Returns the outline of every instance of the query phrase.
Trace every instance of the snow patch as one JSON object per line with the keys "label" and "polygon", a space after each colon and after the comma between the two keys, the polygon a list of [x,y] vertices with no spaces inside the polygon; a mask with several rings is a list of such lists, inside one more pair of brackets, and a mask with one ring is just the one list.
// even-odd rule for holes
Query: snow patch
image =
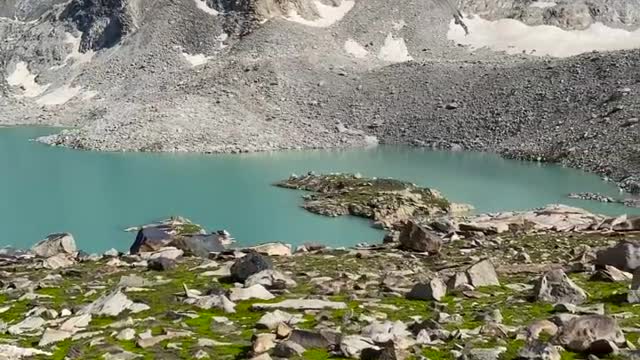
{"label": "snow patch", "polygon": [[359,43],[352,39],[349,39],[345,42],[344,47],[345,51],[351,55],[357,58],[366,58],[368,54],[368,51],[362,46]]}
{"label": "snow patch", "polygon": [[319,18],[314,20],[308,20],[299,15],[293,8],[286,17],[287,20],[313,27],[328,27],[341,20],[355,5],[355,1],[351,0],[343,0],[339,6],[326,5],[320,1],[316,0],[314,3],[318,11]]}
{"label": "snow patch", "polygon": [[18,62],[13,73],[7,76],[6,79],[7,83],[12,86],[19,86],[23,90],[22,94],[16,97],[37,97],[47,90],[50,84],[42,85],[38,84],[35,80],[36,76],[30,72],[26,63],[24,62]]}
{"label": "snow patch", "polygon": [[452,20],[447,35],[449,39],[463,45],[468,45],[471,51],[482,48],[488,48],[513,54],[524,52],[541,56],[567,57],[593,51],[609,51],[640,48],[640,29],[632,32],[621,29],[610,28],[601,23],[595,23],[585,30],[576,30],[570,31],[549,25],[529,26],[519,21],[511,19],[502,19],[495,21],[484,20],[477,15],[472,18],[465,18],[465,22],[469,29],[469,35],[465,35],[464,30]]}
{"label": "snow patch", "polygon": [[211,58],[212,57],[208,57],[203,54],[197,54],[193,55],[183,52],[182,54],[183,56],[191,65],[193,67],[199,66],[207,63]]}
{"label": "snow patch", "polygon": [[384,61],[397,63],[410,61],[414,59],[410,55],[404,39],[402,38],[395,38],[390,32],[386,38],[383,46],[380,50],[378,56],[379,59]]}
{"label": "snow patch", "polygon": [[82,53],[79,51],[81,39],[80,37],[74,37],[71,33],[66,32],[65,37],[64,44],[71,46],[71,53],[66,56],[62,64],[55,66],[51,67],[51,69],[59,69],[68,65],[69,61],[73,59],[73,65],[74,67],[84,63],[90,62],[95,54],[93,50]]}
{"label": "snow patch", "polygon": [[194,0],[198,9],[199,9],[210,15],[215,16],[219,15],[218,11],[208,6],[205,0]]}
{"label": "snow patch", "polygon": [[80,95],[80,99],[83,100],[89,100],[95,97],[99,94],[99,92],[92,90],[88,90],[90,91],[86,91]]}
{"label": "snow patch", "polygon": [[64,104],[73,98],[81,93],[81,87],[71,87],[68,85],[64,85],[44,95],[35,101],[40,105],[48,106],[59,105]]}
{"label": "snow patch", "polygon": [[542,1],[536,1],[532,3],[528,6],[531,7],[542,8],[542,9],[556,6],[558,4],[554,2]]}

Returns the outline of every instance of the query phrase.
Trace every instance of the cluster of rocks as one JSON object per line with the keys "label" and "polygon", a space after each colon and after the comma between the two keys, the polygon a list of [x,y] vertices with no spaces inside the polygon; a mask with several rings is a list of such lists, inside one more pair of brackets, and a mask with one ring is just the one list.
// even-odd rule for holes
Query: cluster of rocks
{"label": "cluster of rocks", "polygon": [[397,229],[410,219],[431,218],[435,216],[454,215],[471,210],[472,206],[461,204],[452,204],[436,190],[418,186],[411,183],[393,179],[365,178],[358,174],[339,174],[319,175],[312,172],[302,176],[292,175],[287,179],[274,184],[279,187],[309,191],[314,193],[304,196],[303,208],[314,213],[327,216],[334,216],[350,215],[367,218],[373,220],[377,226],[387,229]]}
{"label": "cluster of rocks", "polygon": [[583,200],[596,201],[606,203],[617,203],[622,204],[629,207],[640,207],[640,200],[636,198],[630,198],[618,199],[608,196],[597,193],[583,192],[585,193],[571,193],[567,196],[572,199],[578,199]]}

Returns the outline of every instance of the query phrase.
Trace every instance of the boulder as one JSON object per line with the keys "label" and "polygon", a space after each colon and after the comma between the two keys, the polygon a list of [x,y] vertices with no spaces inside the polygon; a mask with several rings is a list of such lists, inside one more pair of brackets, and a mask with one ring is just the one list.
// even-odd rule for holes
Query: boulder
{"label": "boulder", "polygon": [[362,360],[401,360],[406,357],[402,354],[398,355],[394,341],[388,341],[390,342],[385,343],[383,347],[379,349],[373,348],[366,348],[362,350],[360,358]]}
{"label": "boulder", "polygon": [[273,351],[273,355],[277,357],[289,358],[303,356],[301,355],[305,352],[305,348],[299,344],[295,343],[296,342],[290,340],[286,340],[278,344]]}
{"label": "boulder", "polygon": [[538,301],[550,303],[557,303],[580,304],[587,300],[587,295],[585,291],[579,287],[572,281],[568,277],[560,268],[546,273],[536,282],[534,289],[534,298]]}
{"label": "boulder", "polygon": [[289,299],[276,303],[259,303],[251,305],[253,310],[277,309],[304,310],[319,310],[328,309],[335,310],[346,309],[347,307],[346,303],[314,299]]}
{"label": "boulder", "polygon": [[276,338],[275,334],[265,333],[260,334],[255,334],[252,339],[252,350],[254,354],[259,354],[264,353],[272,349],[276,346]]}
{"label": "boulder", "polygon": [[341,334],[339,333],[327,330],[314,331],[298,329],[293,329],[288,339],[306,348],[328,349],[339,344],[341,336]]}
{"label": "boulder", "polygon": [[209,254],[222,252],[226,250],[224,236],[217,233],[205,235],[203,234],[194,234],[179,236],[176,237],[168,244],[184,251],[185,255],[206,258],[208,258]]}
{"label": "boulder", "polygon": [[407,299],[416,300],[423,300],[432,301],[430,300],[440,301],[445,297],[447,288],[444,282],[438,277],[435,277],[428,281],[428,282],[416,284],[407,295],[406,294]]}
{"label": "boulder", "polygon": [[604,268],[597,269],[596,273],[594,273],[590,279],[592,281],[618,282],[622,282],[627,281],[632,279],[632,274],[621,270],[613,266],[609,265],[605,265]]}
{"label": "boulder", "polygon": [[270,258],[255,252],[250,252],[249,254],[239,259],[232,265],[230,270],[231,274],[231,277],[234,281],[243,282],[253,275],[265,270],[269,270],[273,268],[273,264]]}
{"label": "boulder", "polygon": [[291,245],[280,243],[267,243],[248,248],[251,250],[267,256],[290,256],[292,253]]}
{"label": "boulder", "polygon": [[475,287],[484,286],[498,286],[500,285],[495,269],[493,265],[490,260],[485,259],[474,264],[467,269],[466,273],[470,284]]}
{"label": "boulder", "polygon": [[42,265],[44,268],[54,270],[68,267],[73,266],[76,262],[75,258],[71,255],[64,253],[58,253],[58,254],[48,257],[42,260]]}
{"label": "boulder", "polygon": [[77,251],[75,241],[72,235],[68,233],[58,233],[49,235],[43,240],[34,245],[31,250],[36,256],[46,258],[60,254],[75,255]]}
{"label": "boulder", "polygon": [[51,353],[31,348],[22,348],[14,345],[6,344],[0,344],[0,359],[12,360],[26,358],[30,358],[41,355],[47,357],[51,357],[52,355]]}
{"label": "boulder", "polygon": [[556,346],[538,341],[528,342],[523,348],[519,350],[517,357],[518,359],[527,360],[560,360],[561,356]]}
{"label": "boulder", "polygon": [[467,274],[463,272],[456,272],[448,279],[447,284],[447,290],[450,292],[462,290],[468,290],[469,287],[471,287]]}
{"label": "boulder", "polygon": [[640,230],[640,216],[634,216],[630,217],[627,217],[624,221],[620,221],[613,224],[612,223],[611,229],[614,231],[618,231],[622,232],[627,231],[636,231]]}
{"label": "boulder", "polygon": [[290,325],[294,325],[302,321],[302,314],[297,314],[293,315],[283,311],[279,310],[275,310],[275,311],[267,313],[260,318],[256,324],[256,328],[263,328],[271,330],[276,329],[280,323],[284,323]]}
{"label": "boulder", "polygon": [[268,289],[275,290],[283,290],[287,288],[294,288],[297,284],[293,279],[276,270],[270,269],[268,270],[264,270],[258,273],[254,274],[247,278],[245,282],[245,286],[249,287],[258,284],[263,286]]}
{"label": "boulder", "polygon": [[405,349],[415,344],[415,342],[412,338],[410,333],[407,328],[407,325],[400,321],[391,322],[390,320],[385,322],[375,322],[363,328],[361,332],[361,335],[372,340],[376,343],[381,344],[391,342],[396,345],[399,349]]}
{"label": "boulder", "polygon": [[468,360],[498,360],[500,357],[507,349],[503,347],[498,347],[494,348],[479,348],[471,349],[462,355],[461,359]]}
{"label": "boulder", "polygon": [[614,246],[597,252],[596,265],[604,267],[608,265],[627,272],[632,272],[640,266],[640,243],[631,241],[623,241]]}
{"label": "boulder", "polygon": [[558,343],[570,351],[579,352],[589,352],[594,346],[601,352],[603,348],[601,341],[608,341],[616,345],[621,346],[625,344],[626,340],[623,333],[614,319],[608,316],[602,315],[585,315],[573,319],[564,326],[557,338]]}
{"label": "boulder", "polygon": [[339,347],[340,351],[344,357],[351,358],[360,359],[362,354],[363,350],[368,349],[380,350],[373,340],[362,336],[354,335],[347,335],[342,338],[340,342]]}
{"label": "boulder", "polygon": [[230,301],[239,301],[252,299],[269,300],[273,299],[276,297],[272,294],[260,284],[256,284],[246,288],[234,288],[230,290],[229,297]]}
{"label": "boulder", "polygon": [[117,316],[124,311],[130,308],[134,303],[119,289],[111,293],[106,294],[96,300],[92,303],[84,307],[78,314],[88,314],[108,316]]}
{"label": "boulder", "polygon": [[136,238],[130,249],[130,254],[137,254],[143,252],[153,252],[169,245],[173,238],[168,229],[164,227],[146,227],[138,231]]}
{"label": "boulder", "polygon": [[174,247],[183,251],[185,255],[191,256],[206,257],[212,252],[221,252],[225,250],[226,234],[221,232],[209,234],[203,234],[202,230],[199,226],[186,222],[186,220],[182,220],[173,222],[169,221],[159,224],[144,227],[138,231],[136,238],[130,249],[131,254],[154,252],[166,247]]}
{"label": "boulder", "polygon": [[149,270],[160,271],[171,270],[175,268],[176,266],[176,262],[175,260],[164,257],[159,257],[161,258],[150,259],[147,266]]}
{"label": "boulder", "polygon": [[630,303],[640,303],[640,268],[636,270],[635,270],[633,274],[633,278],[631,284],[627,297],[627,301]]}
{"label": "boulder", "polygon": [[13,335],[32,334],[42,333],[43,327],[47,323],[44,319],[38,316],[31,316],[18,323],[11,326],[8,329],[9,334]]}
{"label": "boulder", "polygon": [[442,246],[442,240],[438,234],[410,220],[404,226],[400,234],[399,240],[403,249],[419,252],[427,252],[431,254],[438,254]]}

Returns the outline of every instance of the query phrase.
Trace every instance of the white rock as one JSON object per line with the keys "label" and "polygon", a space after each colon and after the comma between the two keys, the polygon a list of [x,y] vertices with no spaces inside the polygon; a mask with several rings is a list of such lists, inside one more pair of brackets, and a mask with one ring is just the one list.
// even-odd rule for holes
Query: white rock
{"label": "white rock", "polygon": [[234,288],[230,290],[229,299],[232,301],[239,301],[253,299],[270,300],[276,297],[272,294],[261,285],[257,284],[246,288]]}
{"label": "white rock", "polygon": [[265,329],[273,330],[277,328],[278,324],[283,323],[290,325],[294,325],[301,322],[303,318],[301,314],[290,314],[286,312],[279,310],[275,310],[275,311],[267,313],[260,318],[256,324],[256,327],[267,328]]}
{"label": "white rock", "polygon": [[31,348],[22,348],[17,346],[5,344],[0,344],[0,359],[5,360],[3,359],[10,360],[21,359],[25,357],[31,357],[39,355],[52,356],[51,353]]}
{"label": "white rock", "polygon": [[122,312],[132,306],[133,302],[129,299],[119,289],[109,294],[106,294],[84,308],[78,313],[83,314],[89,313],[94,315],[117,316]]}
{"label": "white rock", "polygon": [[252,305],[252,309],[258,310],[279,309],[304,310],[313,310],[334,309],[332,310],[346,309],[347,305],[342,302],[337,302],[312,299],[289,299],[281,302],[268,304],[266,303],[258,303]]}
{"label": "white rock", "polygon": [[259,253],[270,256],[291,256],[292,252],[291,245],[287,244],[279,243],[266,243],[249,248]]}
{"label": "white rock", "polygon": [[127,328],[122,330],[116,335],[116,339],[123,341],[133,340],[135,337],[136,333],[134,329],[131,328]]}
{"label": "white rock", "polygon": [[32,316],[34,317],[29,317],[23,320],[23,321],[8,328],[8,332],[13,335],[21,335],[25,333],[29,333],[29,334],[42,332],[42,329],[46,322],[44,319],[38,316]]}
{"label": "white rock", "polygon": [[77,251],[76,245],[73,236],[68,233],[60,233],[58,234],[53,234],[49,235],[43,240],[34,245],[31,250],[36,256],[46,258],[59,254],[63,254],[74,255]]}

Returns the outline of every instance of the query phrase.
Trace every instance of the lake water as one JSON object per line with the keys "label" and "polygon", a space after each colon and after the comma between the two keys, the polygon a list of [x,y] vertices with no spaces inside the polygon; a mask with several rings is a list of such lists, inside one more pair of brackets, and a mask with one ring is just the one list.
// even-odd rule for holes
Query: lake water
{"label": "lake water", "polygon": [[361,242],[375,243],[381,241],[383,233],[370,227],[366,220],[348,217],[328,218],[311,214],[301,209],[301,192],[277,188],[270,185],[294,173],[318,172],[359,172],[365,176],[394,177],[438,189],[452,201],[470,203],[481,212],[532,208],[560,202],[614,215],[632,210],[623,206],[567,199],[566,193],[589,191],[618,196],[617,186],[601,181],[597,176],[566,168],[507,160],[489,154],[434,152],[415,148],[382,146],[377,148],[342,151],[312,151],[233,155],[191,155],[87,152],[48,147],[28,140],[53,131],[41,128],[1,128],[0,136],[0,244],[27,248],[50,232],[72,232],[80,249],[91,252],[103,251],[113,247],[122,250],[128,249],[135,236],[122,229],[175,215],[187,217],[211,230],[226,229],[243,245],[272,241],[282,241],[296,245],[312,241],[334,246],[351,246]]}

